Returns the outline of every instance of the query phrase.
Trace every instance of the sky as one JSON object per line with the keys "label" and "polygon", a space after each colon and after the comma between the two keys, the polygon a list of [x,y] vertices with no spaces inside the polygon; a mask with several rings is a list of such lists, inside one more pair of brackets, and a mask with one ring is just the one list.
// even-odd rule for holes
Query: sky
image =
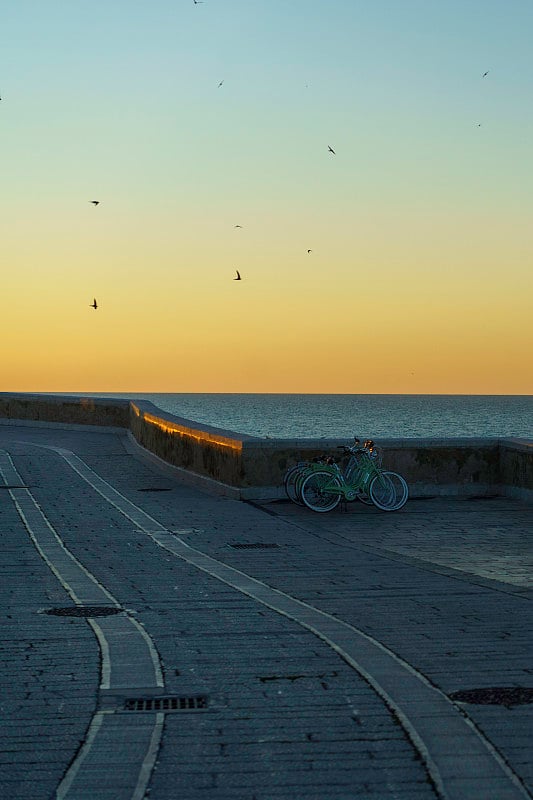
{"label": "sky", "polygon": [[234,0],[7,0],[2,6],[0,33],[0,252],[1,258],[0,391],[533,394],[533,105],[532,0]]}

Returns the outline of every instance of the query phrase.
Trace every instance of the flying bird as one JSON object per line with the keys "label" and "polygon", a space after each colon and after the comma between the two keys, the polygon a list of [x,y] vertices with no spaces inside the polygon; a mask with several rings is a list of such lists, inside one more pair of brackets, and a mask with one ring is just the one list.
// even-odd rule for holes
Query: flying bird
{"label": "flying bird", "polygon": [[485,71],[487,72],[484,72],[482,76],[483,78],[487,76],[489,73],[489,71]]}
{"label": "flying bird", "polygon": [[335,151],[333,150],[331,146],[328,145],[328,151],[333,154],[336,155]]}
{"label": "flying bird", "polygon": [[217,88],[219,88],[223,85],[224,81],[223,79],[222,81],[220,81]]}
{"label": "flying bird", "polygon": [[307,251],[308,254],[312,252],[311,248],[310,250],[309,248]]}
{"label": "flying bird", "polygon": [[243,225],[237,224],[233,227],[238,228],[242,228],[242,226]]}
{"label": "flying bird", "polygon": [[92,203],[95,207],[99,204],[100,201],[96,200],[93,200],[88,202]]}
{"label": "flying bird", "polygon": [[193,0],[193,1],[195,5],[198,4],[203,4],[203,0]]}
{"label": "flying bird", "polygon": [[94,308],[95,310],[99,307],[98,306],[96,299],[95,297],[92,304],[90,304],[90,307]]}
{"label": "flying bird", "polygon": [[240,274],[238,270],[236,270],[236,276],[238,276],[233,279],[239,281],[241,280],[241,278]]}

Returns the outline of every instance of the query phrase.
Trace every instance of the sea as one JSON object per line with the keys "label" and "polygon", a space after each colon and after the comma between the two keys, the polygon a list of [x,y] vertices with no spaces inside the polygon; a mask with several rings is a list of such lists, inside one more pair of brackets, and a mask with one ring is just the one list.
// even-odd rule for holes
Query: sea
{"label": "sea", "polygon": [[93,396],[149,400],[161,409],[187,419],[236,432],[264,438],[339,438],[349,440],[356,436],[362,440],[366,438],[519,437],[533,440],[533,395],[402,395],[366,394],[279,394],[147,393],[92,393]]}

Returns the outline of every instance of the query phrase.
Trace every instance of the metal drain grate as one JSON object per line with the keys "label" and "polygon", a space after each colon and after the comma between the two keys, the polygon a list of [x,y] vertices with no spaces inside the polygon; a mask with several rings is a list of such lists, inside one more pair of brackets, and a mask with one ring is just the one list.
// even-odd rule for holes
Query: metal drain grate
{"label": "metal drain grate", "polygon": [[123,710],[133,712],[175,712],[202,711],[207,709],[207,696],[202,695],[190,697],[168,696],[163,696],[132,698],[125,699],[124,703]]}
{"label": "metal drain grate", "polygon": [[459,691],[453,693],[449,695],[450,699],[461,702],[484,705],[500,705],[509,707],[517,705],[523,705],[533,703],[533,688],[529,687],[490,687]]}
{"label": "metal drain grate", "polygon": [[108,607],[98,606],[94,607],[86,606],[74,606],[76,607],[53,608],[45,610],[46,614],[50,615],[70,617],[79,617],[83,618],[108,616],[121,613],[123,609],[115,607]]}
{"label": "metal drain grate", "polygon": [[276,543],[236,543],[229,545],[235,549],[268,549],[279,548],[279,545]]}

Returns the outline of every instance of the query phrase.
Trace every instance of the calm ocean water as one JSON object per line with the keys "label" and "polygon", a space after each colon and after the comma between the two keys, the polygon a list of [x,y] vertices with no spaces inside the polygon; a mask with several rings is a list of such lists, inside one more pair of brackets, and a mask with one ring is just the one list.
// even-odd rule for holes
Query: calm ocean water
{"label": "calm ocean water", "polygon": [[361,438],[420,437],[498,437],[513,436],[533,439],[533,396],[401,395],[243,394],[107,394],[98,396],[147,399],[162,409],[182,417],[235,431],[262,437],[283,438],[351,438],[354,434]]}

